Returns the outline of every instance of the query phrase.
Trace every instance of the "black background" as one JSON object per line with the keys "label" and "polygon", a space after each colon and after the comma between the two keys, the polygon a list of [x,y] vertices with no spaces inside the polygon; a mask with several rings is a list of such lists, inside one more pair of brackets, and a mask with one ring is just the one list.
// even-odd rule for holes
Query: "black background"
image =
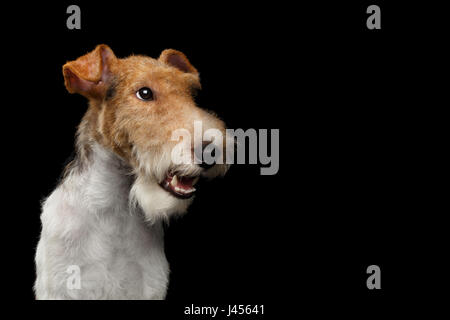
{"label": "black background", "polygon": [[[26,178],[26,198],[14,198],[23,208],[20,237],[21,250],[15,251],[15,297],[33,300],[34,255],[40,229],[40,203],[55,187],[64,164],[72,152],[76,127],[86,109],[84,97],[68,94],[63,84],[61,65],[91,50],[99,43],[107,43],[119,58],[135,53],[157,57],[163,49],[172,48],[183,51],[200,72],[203,88],[197,100],[200,106],[214,111],[232,128],[280,128],[280,170],[276,176],[260,176],[260,165],[234,165],[224,179],[216,180],[201,188],[187,215],[171,222],[166,231],[166,252],[172,270],[166,303],[135,304],[133,310],[144,311],[150,319],[154,309],[181,317],[184,304],[266,304],[267,318],[284,318],[278,314],[300,314],[308,308],[318,313],[344,311],[364,315],[382,310],[419,286],[420,276],[411,286],[411,266],[424,261],[415,255],[422,248],[415,228],[423,199],[417,196],[420,174],[417,169],[420,153],[414,146],[420,144],[426,123],[420,103],[422,91],[418,89],[417,74],[423,70],[424,55],[430,48],[431,38],[417,18],[417,12],[428,13],[422,6],[379,2],[319,2],[312,4],[263,3],[211,2],[202,4],[141,2],[99,3],[76,1],[54,4],[36,3],[27,7],[11,9],[29,26],[19,30],[17,21],[10,25],[14,32],[11,54],[20,60],[20,72],[13,79],[19,98],[26,101],[17,108],[22,138],[6,139],[17,147],[16,139],[22,139],[22,146],[10,165],[18,165],[12,190],[18,190]],[[366,9],[369,4],[379,4],[382,12],[382,30],[368,30]],[[66,9],[69,4],[80,4],[82,30],[68,30]],[[366,268],[372,264],[380,265],[382,290],[368,290]]]}

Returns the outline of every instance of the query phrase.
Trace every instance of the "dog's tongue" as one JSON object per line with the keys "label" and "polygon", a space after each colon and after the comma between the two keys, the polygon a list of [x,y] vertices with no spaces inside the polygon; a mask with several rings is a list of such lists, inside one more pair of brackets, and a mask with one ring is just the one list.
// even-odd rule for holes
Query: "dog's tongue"
{"label": "dog's tongue", "polygon": [[190,189],[193,187],[193,183],[195,178],[185,177],[177,177],[177,182],[178,180],[177,186],[184,189]]}
{"label": "dog's tongue", "polygon": [[196,190],[194,186],[200,178],[198,177],[186,177],[168,174],[165,180],[160,184],[163,188],[177,197],[185,199],[190,198],[194,194]]}
{"label": "dog's tongue", "polygon": [[168,183],[169,183],[171,187],[184,190],[185,191],[191,191],[189,192],[195,191],[194,185],[195,185],[199,178],[197,177],[186,177],[174,175],[175,176],[168,176]]}

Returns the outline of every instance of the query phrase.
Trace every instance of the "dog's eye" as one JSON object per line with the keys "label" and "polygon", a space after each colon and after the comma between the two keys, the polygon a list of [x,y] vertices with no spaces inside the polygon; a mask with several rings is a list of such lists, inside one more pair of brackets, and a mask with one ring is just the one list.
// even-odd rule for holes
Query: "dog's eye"
{"label": "dog's eye", "polygon": [[142,87],[144,88],[140,88],[136,93],[136,96],[140,99],[145,101],[149,101],[153,100],[153,93],[151,89],[147,87]]}

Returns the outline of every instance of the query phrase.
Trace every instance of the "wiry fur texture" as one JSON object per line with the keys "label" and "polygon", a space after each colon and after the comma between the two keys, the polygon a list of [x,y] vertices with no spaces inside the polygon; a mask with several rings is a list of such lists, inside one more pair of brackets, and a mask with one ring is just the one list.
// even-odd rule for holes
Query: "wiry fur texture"
{"label": "wiry fur texture", "polygon": [[[101,44],[92,52],[66,64],[63,69],[67,89],[72,92],[80,93],[89,99],[89,107],[78,129],[76,158],[66,169],[63,180],[43,204],[41,219],[42,231],[36,254],[37,279],[35,285],[36,299],[164,299],[168,283],[169,267],[165,256],[162,223],[172,215],[184,213],[193,199],[179,199],[159,186],[168,173],[175,171],[181,175],[214,177],[225,173],[228,165],[216,165],[208,171],[194,164],[174,165],[171,161],[170,152],[176,143],[170,140],[172,131],[180,127],[192,131],[193,121],[202,121],[204,129],[217,128],[224,132],[224,123],[211,114],[197,107],[190,96],[190,88],[200,86],[198,73],[183,54],[174,50],[165,50],[158,60],[141,56],[134,56],[123,59],[116,58],[109,47]],[[80,268],[81,288],[69,288],[67,284],[71,275],[67,270],[74,265]],[[154,101],[144,102],[136,99],[135,91],[144,86],[151,87],[156,97]]]}
{"label": "wiry fur texture", "polygon": [[[129,195],[132,180],[129,170],[116,156],[98,145],[92,147],[92,162],[80,173],[70,173],[64,181],[45,201],[41,218],[43,228],[36,255],[37,277],[35,288],[37,299],[164,299],[168,278],[168,264],[164,255],[162,222],[158,221],[150,225],[144,223],[144,218],[138,206],[130,206]],[[81,289],[68,289],[67,284],[70,275],[67,271],[72,264],[81,267]]]}

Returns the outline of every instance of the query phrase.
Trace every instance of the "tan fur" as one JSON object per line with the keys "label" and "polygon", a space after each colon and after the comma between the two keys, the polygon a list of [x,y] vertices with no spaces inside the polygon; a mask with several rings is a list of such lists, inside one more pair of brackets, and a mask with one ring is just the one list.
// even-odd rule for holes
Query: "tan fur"
{"label": "tan fur", "polygon": [[[216,128],[225,133],[224,123],[212,114],[196,106],[191,96],[192,88],[200,88],[199,74],[183,53],[172,49],[164,50],[158,59],[137,55],[121,59],[116,58],[111,49],[105,45],[99,45],[91,52],[73,61],[66,63],[63,67],[66,89],[72,93],[80,93],[89,99],[89,107],[78,129],[78,149],[82,157],[88,157],[90,141],[95,141],[112,150],[127,161],[132,167],[137,168],[137,161],[132,149],[163,153],[177,142],[170,142],[172,131],[182,127],[193,133],[194,121],[199,120],[203,122],[203,129]],[[141,101],[136,96],[136,92],[143,87],[150,87],[155,97],[153,101]]]}

